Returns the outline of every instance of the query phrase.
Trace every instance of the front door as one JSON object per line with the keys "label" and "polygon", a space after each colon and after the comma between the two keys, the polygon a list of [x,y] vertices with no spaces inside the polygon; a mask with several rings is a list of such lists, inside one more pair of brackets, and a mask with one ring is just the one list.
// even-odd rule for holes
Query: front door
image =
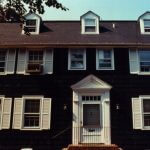
{"label": "front door", "polygon": [[81,143],[104,143],[102,142],[101,131],[101,127],[102,129],[101,122],[102,118],[101,105],[101,97],[99,96],[81,96],[81,101],[82,105],[80,113],[82,113],[79,115],[83,116],[81,118],[81,129],[80,127],[81,133]]}

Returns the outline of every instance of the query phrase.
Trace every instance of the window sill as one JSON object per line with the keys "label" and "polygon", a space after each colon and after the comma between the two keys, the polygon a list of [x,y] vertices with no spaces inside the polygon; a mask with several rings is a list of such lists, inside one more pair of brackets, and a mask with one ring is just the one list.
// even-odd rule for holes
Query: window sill
{"label": "window sill", "polygon": [[20,130],[34,130],[32,131],[38,130],[36,131],[41,130],[43,130],[39,127],[24,127]]}
{"label": "window sill", "polygon": [[150,35],[150,32],[143,32],[140,34],[145,35]]}
{"label": "window sill", "polygon": [[150,126],[145,126],[140,130],[150,130]]}
{"label": "window sill", "polygon": [[87,35],[85,34],[91,35],[95,35],[96,33],[96,35],[100,33],[98,32],[85,32],[81,33],[84,34]]}
{"label": "window sill", "polygon": [[150,75],[150,72],[139,72],[138,75]]}
{"label": "window sill", "polygon": [[109,70],[113,71],[114,69],[113,68],[107,69],[108,68],[104,69],[100,69],[98,68],[95,70],[105,70],[103,71],[108,70]]}
{"label": "window sill", "polygon": [[74,69],[67,69],[71,71],[78,70],[86,70],[86,68],[76,68]]}

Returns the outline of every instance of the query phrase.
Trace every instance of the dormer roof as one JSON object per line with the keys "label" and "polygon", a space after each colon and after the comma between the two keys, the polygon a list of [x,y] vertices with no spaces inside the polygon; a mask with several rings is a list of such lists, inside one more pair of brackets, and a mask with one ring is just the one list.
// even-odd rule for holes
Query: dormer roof
{"label": "dormer roof", "polygon": [[142,19],[144,16],[149,15],[150,15],[150,11],[146,11],[146,12],[138,17],[138,20]]}
{"label": "dormer roof", "polygon": [[26,18],[27,19],[33,15],[34,16],[41,20],[43,19],[38,15],[39,14],[29,12],[29,14],[28,12],[25,16],[24,14],[24,18]]}
{"label": "dormer roof", "polygon": [[84,17],[89,15],[90,14],[91,14],[99,18],[100,20],[100,16],[93,12],[93,11],[89,11],[87,12],[81,16],[80,15],[80,19]]}

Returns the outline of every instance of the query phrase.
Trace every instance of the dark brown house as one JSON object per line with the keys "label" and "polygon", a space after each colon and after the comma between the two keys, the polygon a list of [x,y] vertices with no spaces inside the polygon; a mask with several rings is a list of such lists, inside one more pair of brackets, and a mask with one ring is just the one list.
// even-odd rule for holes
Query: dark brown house
{"label": "dark brown house", "polygon": [[150,12],[147,12],[140,16],[137,21],[101,21],[101,17],[90,11],[80,17],[80,21],[43,21],[38,15],[29,13],[25,16],[26,20],[22,30],[19,23],[0,23],[0,150],[61,150],[65,148],[68,150],[122,150],[150,150],[150,48]]}

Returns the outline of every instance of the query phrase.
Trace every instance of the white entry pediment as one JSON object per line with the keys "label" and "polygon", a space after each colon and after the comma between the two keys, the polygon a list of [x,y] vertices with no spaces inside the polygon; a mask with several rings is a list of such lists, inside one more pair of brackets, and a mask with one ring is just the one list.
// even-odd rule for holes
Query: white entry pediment
{"label": "white entry pediment", "polygon": [[90,75],[86,77],[77,83],[71,86],[72,89],[75,90],[97,90],[95,89],[100,90],[100,89],[103,90],[101,89],[106,90],[110,90],[112,87],[107,83],[101,80],[95,76],[94,75]]}

